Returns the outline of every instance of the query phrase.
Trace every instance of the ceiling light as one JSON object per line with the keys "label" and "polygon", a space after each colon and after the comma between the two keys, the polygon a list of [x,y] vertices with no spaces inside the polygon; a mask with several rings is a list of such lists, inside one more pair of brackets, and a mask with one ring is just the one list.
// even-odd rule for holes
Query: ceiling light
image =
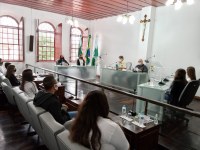
{"label": "ceiling light", "polygon": [[117,21],[117,22],[121,22],[123,18],[123,16],[122,15],[118,16]]}
{"label": "ceiling light", "polygon": [[182,1],[181,0],[177,0],[177,2],[175,4],[175,9],[177,10],[181,8],[182,6]]}
{"label": "ceiling light", "polygon": [[74,23],[72,19],[70,19],[67,21],[67,25],[68,24],[72,26],[74,25]]}
{"label": "ceiling light", "polygon": [[187,0],[187,4],[190,5],[194,4],[194,0]]}
{"label": "ceiling light", "polygon": [[125,24],[129,21],[130,24],[133,24],[135,20],[135,17],[133,15],[129,15],[128,12],[129,12],[128,9],[128,0],[127,2],[127,13],[123,15],[119,15],[117,18],[117,22],[122,22],[122,24]]}
{"label": "ceiling light", "polygon": [[129,16],[129,23],[132,24],[134,23],[135,19],[135,17],[133,16]]}
{"label": "ceiling light", "polygon": [[77,20],[74,20],[74,25],[75,27],[79,27],[79,24]]}
{"label": "ceiling light", "polygon": [[169,0],[164,4],[167,6],[172,5],[174,2],[174,0]]}

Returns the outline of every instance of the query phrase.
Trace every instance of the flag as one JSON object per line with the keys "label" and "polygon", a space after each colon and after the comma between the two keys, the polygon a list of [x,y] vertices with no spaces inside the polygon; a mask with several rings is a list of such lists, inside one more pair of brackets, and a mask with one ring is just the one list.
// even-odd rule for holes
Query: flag
{"label": "flag", "polygon": [[95,66],[96,65],[96,61],[98,57],[98,39],[97,35],[95,41],[95,45],[94,54],[92,60],[92,64],[90,65]]}
{"label": "flag", "polygon": [[78,52],[78,57],[83,54],[82,49],[82,38],[80,38],[80,42]]}
{"label": "flag", "polygon": [[85,57],[86,57],[86,64],[87,66],[90,62],[90,43],[91,35],[89,35],[88,40],[88,45]]}

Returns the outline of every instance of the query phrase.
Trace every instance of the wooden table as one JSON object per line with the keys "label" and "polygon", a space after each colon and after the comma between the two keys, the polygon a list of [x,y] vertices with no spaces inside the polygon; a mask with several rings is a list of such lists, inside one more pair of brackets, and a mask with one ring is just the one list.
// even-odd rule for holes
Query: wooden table
{"label": "wooden table", "polygon": [[[154,125],[154,123],[151,123],[147,124],[145,128],[141,128],[127,121],[126,122],[125,124],[123,123],[121,118],[118,116],[112,113],[109,113],[109,117],[115,122],[119,124],[122,128],[129,142],[131,147],[130,149],[132,150],[136,149],[137,150],[153,150],[157,149],[158,143],[159,129],[159,125]],[[82,100],[66,100],[66,103],[70,109],[71,110],[77,110],[78,106],[82,103]]]}

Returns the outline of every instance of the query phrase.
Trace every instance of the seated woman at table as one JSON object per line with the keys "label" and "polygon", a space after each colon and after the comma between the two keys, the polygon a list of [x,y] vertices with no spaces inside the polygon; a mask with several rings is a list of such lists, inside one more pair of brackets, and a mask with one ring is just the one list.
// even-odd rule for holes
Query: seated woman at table
{"label": "seated woman at table", "polygon": [[169,104],[171,104],[177,106],[178,104],[179,97],[181,93],[187,84],[186,75],[186,71],[183,69],[178,69],[175,73],[174,79],[170,87],[165,94],[165,98]]}
{"label": "seated woman at table", "polygon": [[188,68],[187,66],[187,73],[188,79],[187,80],[189,81],[196,80],[196,76],[195,69],[193,66],[189,66]]}
{"label": "seated woman at table", "polygon": [[119,56],[118,69],[121,70],[126,69],[126,64],[124,60],[124,57],[123,56]]}
{"label": "seated woman at table", "polygon": [[22,82],[20,86],[20,88],[28,97],[33,98],[35,97],[36,93],[38,93],[38,90],[36,85],[33,81],[34,79],[33,74],[31,69],[25,69],[22,73]]}
{"label": "seated woman at table", "polygon": [[70,130],[70,134],[69,137],[73,143],[74,142],[75,142],[80,144],[88,148],[95,150],[106,150],[110,148],[108,147],[113,147],[117,150],[128,150],[129,148],[129,144],[122,130],[119,125],[108,118],[109,108],[109,107],[106,95],[103,92],[95,90],[97,91],[92,91],[88,93],[84,100],[79,108],[79,110],[77,116],[74,121]]}
{"label": "seated woman at table", "polygon": [[6,76],[9,80],[12,86],[19,86],[20,84],[20,83],[16,77],[15,75],[16,69],[14,65],[9,65],[7,69]]}
{"label": "seated woman at table", "polygon": [[81,54],[77,60],[77,65],[80,66],[85,66],[85,60],[83,58],[83,54]]}

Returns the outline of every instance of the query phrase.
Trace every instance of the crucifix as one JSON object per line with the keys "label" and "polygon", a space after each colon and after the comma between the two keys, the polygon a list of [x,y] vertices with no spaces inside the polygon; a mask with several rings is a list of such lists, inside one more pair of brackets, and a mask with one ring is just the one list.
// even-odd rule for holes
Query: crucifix
{"label": "crucifix", "polygon": [[143,35],[142,36],[142,41],[144,41],[145,32],[146,28],[146,24],[152,20],[148,19],[147,20],[147,15],[145,13],[144,18],[144,20],[140,20],[140,23],[144,23]]}

